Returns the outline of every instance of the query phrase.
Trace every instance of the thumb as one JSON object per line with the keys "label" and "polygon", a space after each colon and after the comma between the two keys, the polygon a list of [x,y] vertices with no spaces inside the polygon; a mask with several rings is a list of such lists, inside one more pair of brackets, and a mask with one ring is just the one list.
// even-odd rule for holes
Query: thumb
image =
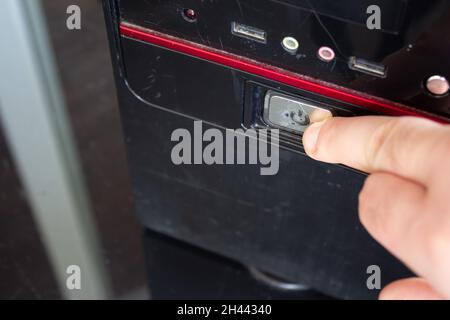
{"label": "thumb", "polygon": [[420,278],[408,278],[410,279],[405,279],[394,282],[385,287],[380,294],[379,299],[382,300],[444,300],[444,297],[431,287],[424,279]]}

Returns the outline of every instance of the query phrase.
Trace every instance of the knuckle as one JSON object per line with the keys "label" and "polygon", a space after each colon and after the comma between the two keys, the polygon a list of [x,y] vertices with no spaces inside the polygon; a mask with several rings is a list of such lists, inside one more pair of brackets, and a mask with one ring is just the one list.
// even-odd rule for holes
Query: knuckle
{"label": "knuckle", "polygon": [[386,176],[382,173],[376,173],[371,175],[367,178],[359,195],[359,217],[362,224],[374,238],[387,247],[394,248],[397,234],[395,216],[397,215],[398,208],[395,202],[386,201],[386,192],[383,188]]}
{"label": "knuckle", "polygon": [[433,222],[430,227],[426,227],[421,230],[424,234],[424,243],[425,247],[424,250],[426,251],[430,264],[438,267],[442,265],[444,259],[447,259],[446,255],[449,251],[450,247],[450,229],[448,223],[441,223],[437,225]]}
{"label": "knuckle", "polygon": [[378,218],[378,214],[379,204],[376,198],[377,179],[376,175],[370,175],[365,181],[362,189],[359,195],[359,217],[362,224],[373,234],[378,234],[382,227]]}
{"label": "knuckle", "polygon": [[367,186],[366,188],[367,180],[363,188],[359,194],[358,201],[358,208],[359,218],[362,224],[366,227],[368,226],[368,221],[367,221],[370,214],[370,202],[371,198],[370,196],[370,192],[367,191]]}

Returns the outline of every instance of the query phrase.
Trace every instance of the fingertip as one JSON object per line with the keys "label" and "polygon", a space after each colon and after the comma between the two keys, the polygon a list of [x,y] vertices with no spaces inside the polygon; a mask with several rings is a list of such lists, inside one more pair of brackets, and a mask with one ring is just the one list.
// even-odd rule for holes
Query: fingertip
{"label": "fingertip", "polygon": [[306,152],[310,157],[314,158],[317,150],[317,142],[320,131],[323,125],[326,121],[327,119],[322,121],[311,124],[304,133],[302,139],[304,148]]}

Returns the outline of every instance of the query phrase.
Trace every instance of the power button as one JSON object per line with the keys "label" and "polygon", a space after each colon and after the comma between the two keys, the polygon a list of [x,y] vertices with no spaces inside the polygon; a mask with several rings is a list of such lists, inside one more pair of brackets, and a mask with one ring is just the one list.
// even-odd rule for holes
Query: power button
{"label": "power button", "polygon": [[331,111],[313,103],[302,99],[293,97],[270,90],[266,93],[264,108],[264,113],[263,118],[265,122],[271,126],[297,133],[302,134],[311,123],[322,120],[322,119],[332,117]]}

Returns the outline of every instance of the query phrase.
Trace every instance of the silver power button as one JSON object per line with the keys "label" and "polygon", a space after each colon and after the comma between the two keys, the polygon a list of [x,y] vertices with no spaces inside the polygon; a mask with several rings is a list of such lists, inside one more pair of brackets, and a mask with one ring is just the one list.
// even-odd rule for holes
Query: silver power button
{"label": "silver power button", "polygon": [[265,122],[271,126],[302,134],[310,124],[332,116],[332,112],[328,110],[303,99],[292,97],[272,91],[268,91],[265,98],[264,113],[263,117]]}

